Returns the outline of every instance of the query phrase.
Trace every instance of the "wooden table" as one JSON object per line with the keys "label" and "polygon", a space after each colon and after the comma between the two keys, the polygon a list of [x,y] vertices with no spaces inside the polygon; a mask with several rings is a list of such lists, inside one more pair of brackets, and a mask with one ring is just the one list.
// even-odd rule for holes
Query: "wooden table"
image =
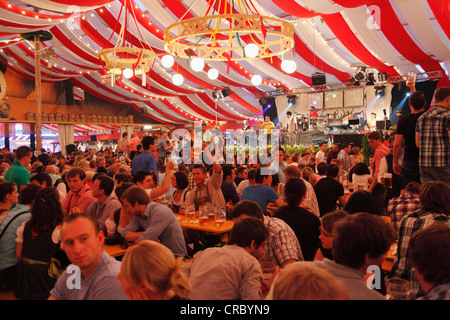
{"label": "wooden table", "polygon": [[386,255],[386,258],[382,265],[382,269],[387,272],[390,272],[392,268],[394,260],[397,254],[397,243],[394,243],[389,250]]}
{"label": "wooden table", "polygon": [[205,225],[200,225],[198,222],[194,223],[187,223],[184,215],[176,214],[175,215],[179,222],[181,226],[181,227],[189,229],[197,230],[206,232],[219,234],[223,233],[227,233],[230,232],[234,225],[233,221],[225,220],[224,225],[219,227],[214,224],[214,221],[210,221]]}
{"label": "wooden table", "polygon": [[104,249],[106,253],[113,257],[119,257],[124,255],[130,246],[126,249],[123,248],[119,245],[104,245]]}

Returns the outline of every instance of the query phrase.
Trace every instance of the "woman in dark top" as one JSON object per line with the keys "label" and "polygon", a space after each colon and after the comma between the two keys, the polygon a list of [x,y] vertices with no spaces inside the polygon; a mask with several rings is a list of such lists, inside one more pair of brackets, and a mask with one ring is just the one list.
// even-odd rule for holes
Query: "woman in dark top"
{"label": "woman in dark top", "polygon": [[306,186],[303,180],[298,178],[290,178],[285,185],[285,200],[288,204],[277,209],[274,214],[274,217],[279,218],[286,222],[294,231],[300,244],[304,259],[307,261],[312,261],[319,246],[320,242],[319,236],[320,234],[320,219],[314,214],[301,206],[306,194]]}
{"label": "woman in dark top", "polygon": [[321,218],[321,224],[322,222],[321,229],[320,240],[321,242],[319,247],[314,258],[314,261],[318,261],[322,260],[326,258],[333,261],[332,250],[332,245],[333,237],[332,233],[335,223],[349,215],[350,214],[343,210],[336,210],[336,211],[329,213]]}
{"label": "woman in dark top", "polygon": [[48,298],[50,290],[54,287],[55,283],[61,272],[54,257],[60,251],[60,241],[59,228],[63,218],[63,213],[59,198],[59,192],[53,187],[46,187],[37,194],[32,206],[31,213],[31,219],[24,223],[23,232],[17,248],[17,254],[20,260],[17,266],[15,294],[17,298],[24,300],[44,300]]}

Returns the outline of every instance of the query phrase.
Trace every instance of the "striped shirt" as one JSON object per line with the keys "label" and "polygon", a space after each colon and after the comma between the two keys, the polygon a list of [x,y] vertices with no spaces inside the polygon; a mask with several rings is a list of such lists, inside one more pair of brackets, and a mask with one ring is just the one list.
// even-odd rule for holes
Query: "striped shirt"
{"label": "striped shirt", "polygon": [[447,284],[442,284],[434,287],[424,296],[417,299],[419,300],[450,300],[450,283],[445,283]]}
{"label": "striped shirt", "polygon": [[266,243],[264,247],[265,254],[270,257],[275,257],[275,258],[280,266],[285,262],[289,260],[302,261],[304,260],[300,245],[294,232],[289,225],[279,218],[264,216],[264,226],[268,229],[269,235]]}
{"label": "striped shirt", "polygon": [[450,140],[447,132],[450,130],[450,112],[442,106],[436,105],[420,116],[417,121],[416,128],[416,134],[419,134],[420,147],[419,148],[419,165],[425,167],[444,167],[450,164]]}
{"label": "striped shirt", "polygon": [[412,299],[415,299],[419,296],[424,294],[420,287],[415,270],[414,270],[409,257],[409,242],[413,234],[417,231],[425,228],[436,222],[441,222],[450,223],[450,219],[448,216],[441,213],[436,213],[420,209],[405,217],[401,221],[398,236],[398,249],[396,258],[395,258],[391,272],[391,277],[398,277],[409,281],[410,285]]}

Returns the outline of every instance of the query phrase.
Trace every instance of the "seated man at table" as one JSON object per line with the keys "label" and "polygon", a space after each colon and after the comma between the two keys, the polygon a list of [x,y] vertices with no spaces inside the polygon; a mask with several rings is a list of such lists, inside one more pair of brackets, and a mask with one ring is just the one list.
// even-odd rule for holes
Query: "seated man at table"
{"label": "seated man at table", "polygon": [[410,249],[411,262],[416,272],[418,281],[425,295],[418,298],[418,300],[450,300],[450,259],[449,255],[450,245],[450,228],[448,224],[442,223],[437,223],[418,231],[413,235],[409,243]]}
{"label": "seated man at table", "polygon": [[203,165],[197,164],[194,167],[192,171],[193,179],[195,183],[195,187],[187,194],[185,203],[180,207],[180,214],[184,214],[187,206],[191,205],[195,205],[195,211],[199,210],[200,205],[208,202],[214,204],[216,208],[225,208],[226,204],[221,188],[223,177],[222,166],[214,161],[212,173],[209,179],[207,179],[207,170]]}
{"label": "seated man at table", "polygon": [[247,186],[243,191],[240,200],[250,200],[258,203],[264,213],[266,210],[269,203],[274,203],[278,207],[284,204],[282,200],[278,196],[271,186],[272,184],[272,175],[263,175],[261,171],[263,169],[257,168],[255,175],[255,184]]}
{"label": "seated man at table", "polygon": [[222,168],[223,172],[223,179],[221,187],[222,192],[226,203],[230,202],[231,201],[233,205],[237,203],[240,199],[238,194],[237,194],[235,185],[234,184],[234,180],[236,175],[235,172],[236,171],[234,167],[230,165],[226,165]]}
{"label": "seated man at table", "polygon": [[166,206],[155,202],[151,202],[146,192],[143,188],[135,186],[127,189],[122,196],[124,206],[128,213],[133,215],[133,217],[125,229],[123,230],[122,235],[126,241],[131,242],[138,243],[142,240],[157,240],[162,244],[171,249],[176,257],[185,257],[187,254],[185,241],[180,224],[171,210]]}
{"label": "seated man at table", "polygon": [[274,257],[277,263],[281,268],[288,264],[297,261],[302,261],[304,260],[301,248],[297,238],[291,227],[281,219],[263,215],[262,209],[256,202],[248,200],[241,200],[233,209],[230,215],[234,222],[235,223],[243,218],[250,217],[254,217],[262,221],[268,230],[269,234],[267,241],[264,246],[264,255],[270,257]]}
{"label": "seated man at table", "polygon": [[218,247],[208,248],[195,254],[191,263],[187,264],[187,272],[189,276],[189,281],[191,285],[191,293],[189,298],[195,300],[258,300],[263,299],[262,289],[263,277],[261,266],[258,259],[264,252],[263,246],[268,236],[268,232],[261,221],[255,218],[246,218],[236,222],[231,231],[228,243],[222,247]]}
{"label": "seated man at table", "polygon": [[122,207],[122,205],[115,195],[112,194],[114,187],[114,181],[111,177],[104,175],[99,175],[93,182],[92,191],[92,195],[97,199],[93,201],[85,211],[86,214],[89,214],[98,219],[100,227],[100,230],[106,234],[107,230],[106,229],[105,222],[113,212],[117,210]]}
{"label": "seated man at table", "polygon": [[84,170],[80,168],[73,168],[67,173],[66,178],[70,190],[67,194],[65,200],[63,204],[63,209],[66,214],[71,214],[75,211],[82,212],[96,199],[92,195],[92,191],[90,187],[86,184],[86,174]]}
{"label": "seated man at table", "polygon": [[104,235],[99,229],[97,220],[93,217],[80,213],[73,213],[65,218],[61,227],[61,239],[65,252],[72,263],[66,269],[56,282],[55,286],[50,292],[49,300],[127,300],[127,297],[123,291],[120,282],[117,278],[120,271],[120,262],[107,254],[103,249]]}

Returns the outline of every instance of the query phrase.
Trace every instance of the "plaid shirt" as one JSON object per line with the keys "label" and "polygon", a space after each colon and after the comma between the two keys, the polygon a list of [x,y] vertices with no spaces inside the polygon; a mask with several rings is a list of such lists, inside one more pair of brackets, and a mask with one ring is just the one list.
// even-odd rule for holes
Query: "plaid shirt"
{"label": "plaid shirt", "polygon": [[427,227],[438,221],[443,222],[450,223],[450,218],[444,214],[431,212],[421,209],[405,217],[401,221],[398,236],[398,250],[391,272],[391,277],[397,277],[408,280],[410,284],[411,294],[412,299],[416,299],[418,296],[423,295],[423,293],[418,282],[416,273],[411,264],[408,251],[409,247],[409,242],[413,234],[417,231]]}
{"label": "plaid shirt", "polygon": [[420,139],[419,158],[419,165],[425,167],[444,167],[450,164],[450,141],[448,136],[448,132],[450,129],[450,112],[442,106],[436,105],[420,116],[417,121],[416,128],[416,134],[419,134]]}
{"label": "plaid shirt", "polygon": [[281,265],[288,260],[292,259],[296,261],[302,261],[304,260],[300,245],[294,232],[289,225],[286,224],[282,219],[263,216],[265,226],[268,230],[269,234],[267,241],[264,247],[265,254],[276,259],[278,264]]}
{"label": "plaid shirt", "polygon": [[445,283],[447,284],[442,284],[434,287],[424,296],[417,299],[419,300],[450,300],[450,283]]}
{"label": "plaid shirt", "polygon": [[411,213],[420,209],[420,204],[419,195],[408,191],[407,191],[397,197],[390,199],[387,207],[387,211],[391,218],[392,225],[398,233],[398,231],[401,219],[405,216]]}

